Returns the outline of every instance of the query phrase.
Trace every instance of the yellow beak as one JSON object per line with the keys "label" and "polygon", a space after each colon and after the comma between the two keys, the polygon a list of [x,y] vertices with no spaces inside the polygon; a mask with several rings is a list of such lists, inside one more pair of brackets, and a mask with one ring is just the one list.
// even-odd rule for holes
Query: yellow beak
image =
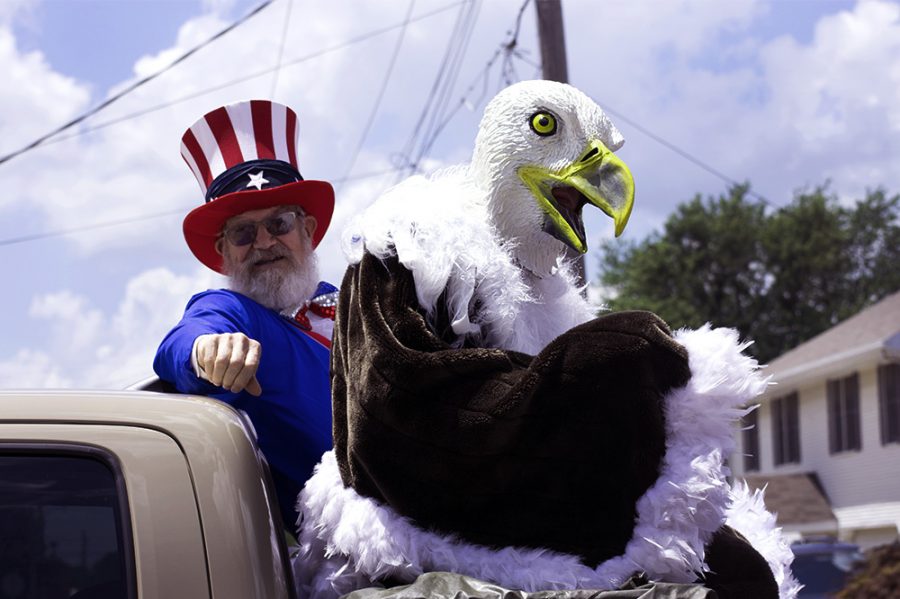
{"label": "yellow beak", "polygon": [[545,215],[544,230],[581,253],[588,251],[581,211],[587,202],[597,207],[613,219],[616,237],[622,233],[631,214],[634,198],[634,180],[627,166],[599,140],[592,140],[578,160],[554,173],[543,166],[528,165],[518,168],[519,176],[532,193]]}

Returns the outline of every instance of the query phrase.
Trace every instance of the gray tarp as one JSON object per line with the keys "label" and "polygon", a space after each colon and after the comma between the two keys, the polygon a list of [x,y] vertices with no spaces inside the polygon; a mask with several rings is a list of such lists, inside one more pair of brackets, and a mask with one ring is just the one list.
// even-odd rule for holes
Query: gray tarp
{"label": "gray tarp", "polygon": [[434,572],[421,575],[413,584],[388,588],[371,588],[358,590],[346,595],[343,599],[717,599],[715,591],[698,584],[650,583],[637,586],[626,584],[623,589],[606,591],[590,590],[571,590],[543,591],[531,593],[509,589],[459,574],[443,572]]}

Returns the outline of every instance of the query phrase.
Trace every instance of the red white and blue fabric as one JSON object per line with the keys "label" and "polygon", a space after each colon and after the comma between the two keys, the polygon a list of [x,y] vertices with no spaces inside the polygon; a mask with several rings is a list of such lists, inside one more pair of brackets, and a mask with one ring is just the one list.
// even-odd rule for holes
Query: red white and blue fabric
{"label": "red white and blue fabric", "polygon": [[184,235],[190,249],[201,262],[216,271],[223,272],[222,258],[216,247],[223,226],[228,219],[244,212],[284,205],[298,206],[318,222],[311,243],[316,248],[329,226],[334,206],[334,190],[326,181],[303,180],[298,167],[298,121],[296,113],[288,107],[266,100],[250,100],[217,108],[197,120],[182,136],[181,153],[205,195],[205,203],[191,211],[183,222]]}
{"label": "red white and blue fabric", "polygon": [[182,137],[181,153],[205,193],[214,179],[229,169],[251,160],[278,160],[289,164],[298,172],[297,150],[298,130],[296,113],[286,106],[264,100],[252,100],[221,107],[207,114],[188,129]]}
{"label": "red white and blue fabric", "polygon": [[330,350],[337,304],[339,293],[338,289],[329,283],[321,281],[318,285],[317,289],[312,298],[295,311],[283,315],[292,323],[322,345]]}

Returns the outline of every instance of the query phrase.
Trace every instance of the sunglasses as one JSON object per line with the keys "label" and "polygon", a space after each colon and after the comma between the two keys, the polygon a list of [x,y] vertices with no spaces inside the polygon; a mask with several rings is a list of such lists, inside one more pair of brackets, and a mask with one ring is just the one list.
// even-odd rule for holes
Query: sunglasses
{"label": "sunglasses", "polygon": [[274,237],[286,235],[294,230],[299,212],[289,211],[272,216],[260,221],[248,221],[234,225],[223,231],[222,235],[232,246],[244,246],[253,243],[256,238],[259,224],[263,226],[270,235]]}

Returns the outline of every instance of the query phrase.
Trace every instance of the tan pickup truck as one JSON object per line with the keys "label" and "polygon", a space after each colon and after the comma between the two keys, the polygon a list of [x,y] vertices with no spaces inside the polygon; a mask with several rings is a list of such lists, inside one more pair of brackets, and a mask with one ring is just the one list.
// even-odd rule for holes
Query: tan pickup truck
{"label": "tan pickup truck", "polygon": [[0,391],[0,596],[4,599],[201,599],[294,598],[294,593],[286,544],[265,462],[258,450],[250,423],[225,404],[203,398],[140,391],[92,392]]}

